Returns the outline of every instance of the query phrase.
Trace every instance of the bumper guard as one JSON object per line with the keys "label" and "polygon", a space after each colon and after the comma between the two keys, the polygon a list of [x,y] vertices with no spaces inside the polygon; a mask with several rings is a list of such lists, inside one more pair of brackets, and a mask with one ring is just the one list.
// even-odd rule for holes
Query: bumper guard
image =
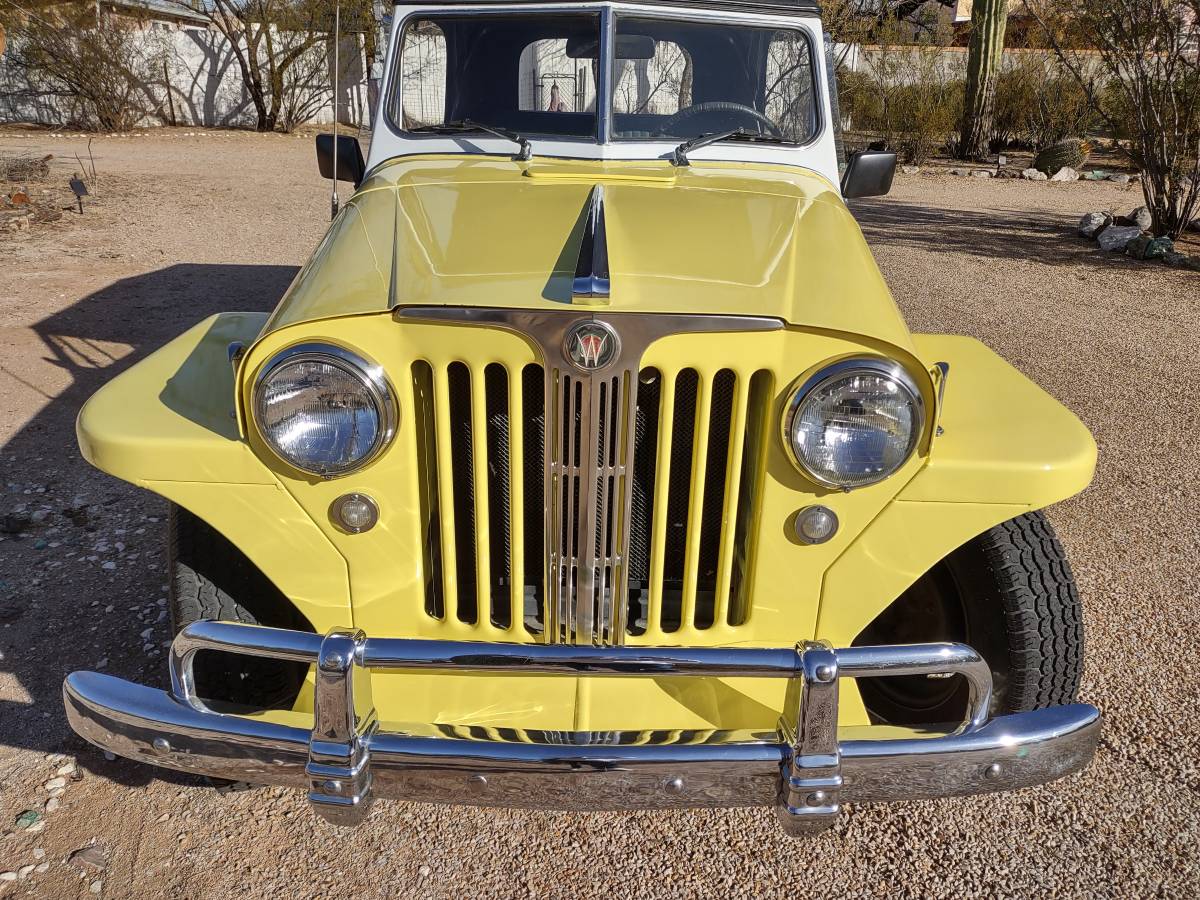
{"label": "bumper guard", "polygon": [[[338,825],[357,824],[374,796],[481,806],[591,810],[774,805],[789,834],[817,832],[833,824],[843,800],[862,802],[920,799],[1007,790],[1042,783],[1078,771],[1091,761],[1099,735],[1100,713],[1090,705],[1074,704],[988,718],[993,681],[987,664],[970,646],[948,643],[842,648],[811,642],[792,649],[592,647],[564,645],[526,645],[373,638],[353,629],[335,629],[324,635],[208,620],[187,626],[174,641],[170,658],[170,693],[93,672],[74,672],[63,683],[68,721],[83,738],[116,754],[155,765],[221,778],[306,788],[314,810]],[[369,678],[355,678],[357,668],[612,676],[780,677],[790,679],[786,708],[776,734],[746,736],[717,732],[700,743],[686,740],[647,741],[632,732],[531,734],[512,740],[482,740],[380,731],[371,700]],[[954,732],[919,738],[838,741],[838,682],[840,677],[962,674],[970,686],[968,718]],[[312,730],[214,711],[196,696],[192,661],[199,650],[215,650],[316,664]]]}

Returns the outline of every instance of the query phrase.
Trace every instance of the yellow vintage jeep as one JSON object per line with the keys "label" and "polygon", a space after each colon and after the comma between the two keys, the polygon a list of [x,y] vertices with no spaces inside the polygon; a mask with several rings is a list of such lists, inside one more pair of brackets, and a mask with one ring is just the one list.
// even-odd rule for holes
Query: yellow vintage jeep
{"label": "yellow vintage jeep", "polygon": [[373,796],[474,805],[587,809],[772,805],[793,834],[829,826],[843,801],[906,800],[1019,788],[1070,774],[1090,762],[1100,730],[1097,709],[1075,702],[1084,651],[1080,603],[1063,551],[1039,509],[1084,489],[1094,472],[1095,443],[1075,416],[976,340],[908,331],[843,199],[888,191],[895,155],[862,151],[841,162],[832,66],[814,0],[659,0],[653,4],[504,2],[396,7],[386,78],[366,160],[351,136],[317,138],[322,170],[357,187],[272,315],[229,312],[202,322],[105,386],[79,414],[81,451],[97,467],[169,500],[174,640],[168,692],[91,672],[72,673],[63,688],[71,725],[89,741],[130,759],[216,777],[305,788],[315,809],[339,824],[357,821]]}

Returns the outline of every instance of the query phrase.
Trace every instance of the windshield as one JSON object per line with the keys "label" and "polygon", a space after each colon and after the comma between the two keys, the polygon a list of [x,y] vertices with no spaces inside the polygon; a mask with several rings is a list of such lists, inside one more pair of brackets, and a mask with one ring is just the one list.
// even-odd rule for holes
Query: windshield
{"label": "windshield", "polygon": [[[455,134],[501,129],[514,137],[554,137],[595,140],[598,132],[596,110],[602,58],[600,17],[595,13],[505,13],[460,15],[432,13],[405,21],[387,109],[393,125],[405,132]],[[795,144],[811,141],[819,128],[811,46],[802,30],[725,22],[621,15],[616,20],[611,79],[611,136],[617,140],[681,141],[731,131],[733,139]]]}
{"label": "windshield", "polygon": [[437,131],[440,125],[468,121],[532,136],[558,136],[594,139],[596,131],[596,89],[598,69],[599,16],[595,14],[521,14],[473,15],[434,15],[409,19],[404,29],[397,72],[400,81],[393,89],[389,110],[394,124],[406,131]]}
{"label": "windshield", "polygon": [[620,139],[670,138],[685,139],[742,129],[746,134],[768,140],[799,144],[814,138],[818,125],[811,53],[805,34],[797,30],[723,23],[620,16],[616,23],[618,56],[615,62],[613,102],[613,134]]}

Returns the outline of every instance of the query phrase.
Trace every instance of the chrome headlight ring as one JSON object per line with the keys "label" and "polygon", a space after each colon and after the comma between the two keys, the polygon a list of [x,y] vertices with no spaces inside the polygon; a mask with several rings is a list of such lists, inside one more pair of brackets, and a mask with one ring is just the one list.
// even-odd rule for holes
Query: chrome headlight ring
{"label": "chrome headlight ring", "polygon": [[[343,476],[360,469],[379,456],[395,435],[399,419],[399,412],[394,392],[381,366],[351,351],[337,345],[312,342],[294,345],[279,352],[263,365],[255,380],[250,406],[255,427],[268,448],[285,463],[300,471],[326,478]],[[361,388],[376,415],[375,435],[369,449],[347,463],[312,464],[287,453],[274,439],[266,417],[266,384],[285,369],[302,363],[316,363],[326,365],[355,380]]]}
{"label": "chrome headlight ring", "polygon": [[[847,491],[877,483],[889,477],[910,459],[920,442],[924,430],[925,406],[923,395],[905,368],[895,361],[880,357],[852,357],[823,366],[794,389],[788,398],[781,424],[782,440],[788,459],[802,474],[820,486],[841,491]],[[912,422],[905,448],[896,464],[872,477],[858,480],[852,483],[839,482],[814,471],[798,454],[793,440],[795,421],[809,399],[818,396],[823,389],[859,374],[880,377],[893,383],[904,394],[912,409]]]}

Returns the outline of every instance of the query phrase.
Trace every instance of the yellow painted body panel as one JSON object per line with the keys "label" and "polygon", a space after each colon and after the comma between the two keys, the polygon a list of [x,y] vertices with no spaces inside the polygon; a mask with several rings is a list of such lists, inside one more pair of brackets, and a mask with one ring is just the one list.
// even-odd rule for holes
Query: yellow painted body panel
{"label": "yellow painted body panel", "polygon": [[[776,316],[790,324],[774,333],[671,335],[650,346],[643,364],[667,371],[732,369],[740,380],[763,368],[774,373],[771,414],[778,422],[791,387],[831,359],[872,353],[897,359],[914,375],[929,416],[920,450],[897,474],[879,484],[845,494],[818,488],[790,466],[777,431],[770,431],[757,522],[750,614],[745,624],[663,634],[652,629],[628,643],[781,646],[817,636],[844,645],[936,561],[987,527],[1076,493],[1089,482],[1095,459],[1095,443],[1074,416],[983,345],[963,337],[908,334],[854,223],[830,185],[809,173],[777,167],[706,165],[680,171],[658,165],[538,161],[521,168],[506,160],[410,158],[383,166],[342,212],[272,318],[231,313],[205,321],[109,383],[81,411],[78,428],[83,454],[99,468],[181,503],[233,540],[296,604],[318,631],[351,623],[375,635],[533,642],[516,614],[509,629],[426,614],[412,364],[423,359],[438,373],[455,361],[501,361],[511,373],[538,358],[524,338],[500,330],[394,321],[391,304],[465,304],[563,308],[553,294],[575,266],[570,235],[592,184],[605,181],[614,302],[605,311],[618,326],[621,314],[646,311],[727,312]],[[566,730],[774,728],[785,685],[767,679],[630,680],[375,673],[373,694],[383,722]],[[394,442],[364,469],[326,481],[293,471],[268,451],[246,418],[245,395],[266,361],[284,347],[316,339],[341,344],[384,366],[401,406]],[[336,496],[363,491],[378,501],[381,521],[367,533],[349,536],[332,526],[327,511]],[[834,509],[842,528],[826,545],[804,546],[788,535],[794,512],[816,501]],[[853,689],[843,692],[842,724],[865,725],[866,712]],[[240,365],[238,390],[224,349],[231,340],[254,342]],[[930,370],[937,361],[951,364],[942,408]],[[934,438],[935,414],[945,433]]]}
{"label": "yellow painted body panel", "polygon": [[677,168],[668,163],[541,160],[519,165],[509,159],[460,155],[407,157],[382,165],[351,199],[272,317],[271,329],[324,318],[382,311],[393,305],[502,306],[557,309],[568,303],[587,198],[595,183],[604,183],[612,297],[609,312],[726,313],[771,316],[802,326],[862,334],[911,350],[908,332],[856,224],[832,185],[811,171],[779,166],[716,163]]}

